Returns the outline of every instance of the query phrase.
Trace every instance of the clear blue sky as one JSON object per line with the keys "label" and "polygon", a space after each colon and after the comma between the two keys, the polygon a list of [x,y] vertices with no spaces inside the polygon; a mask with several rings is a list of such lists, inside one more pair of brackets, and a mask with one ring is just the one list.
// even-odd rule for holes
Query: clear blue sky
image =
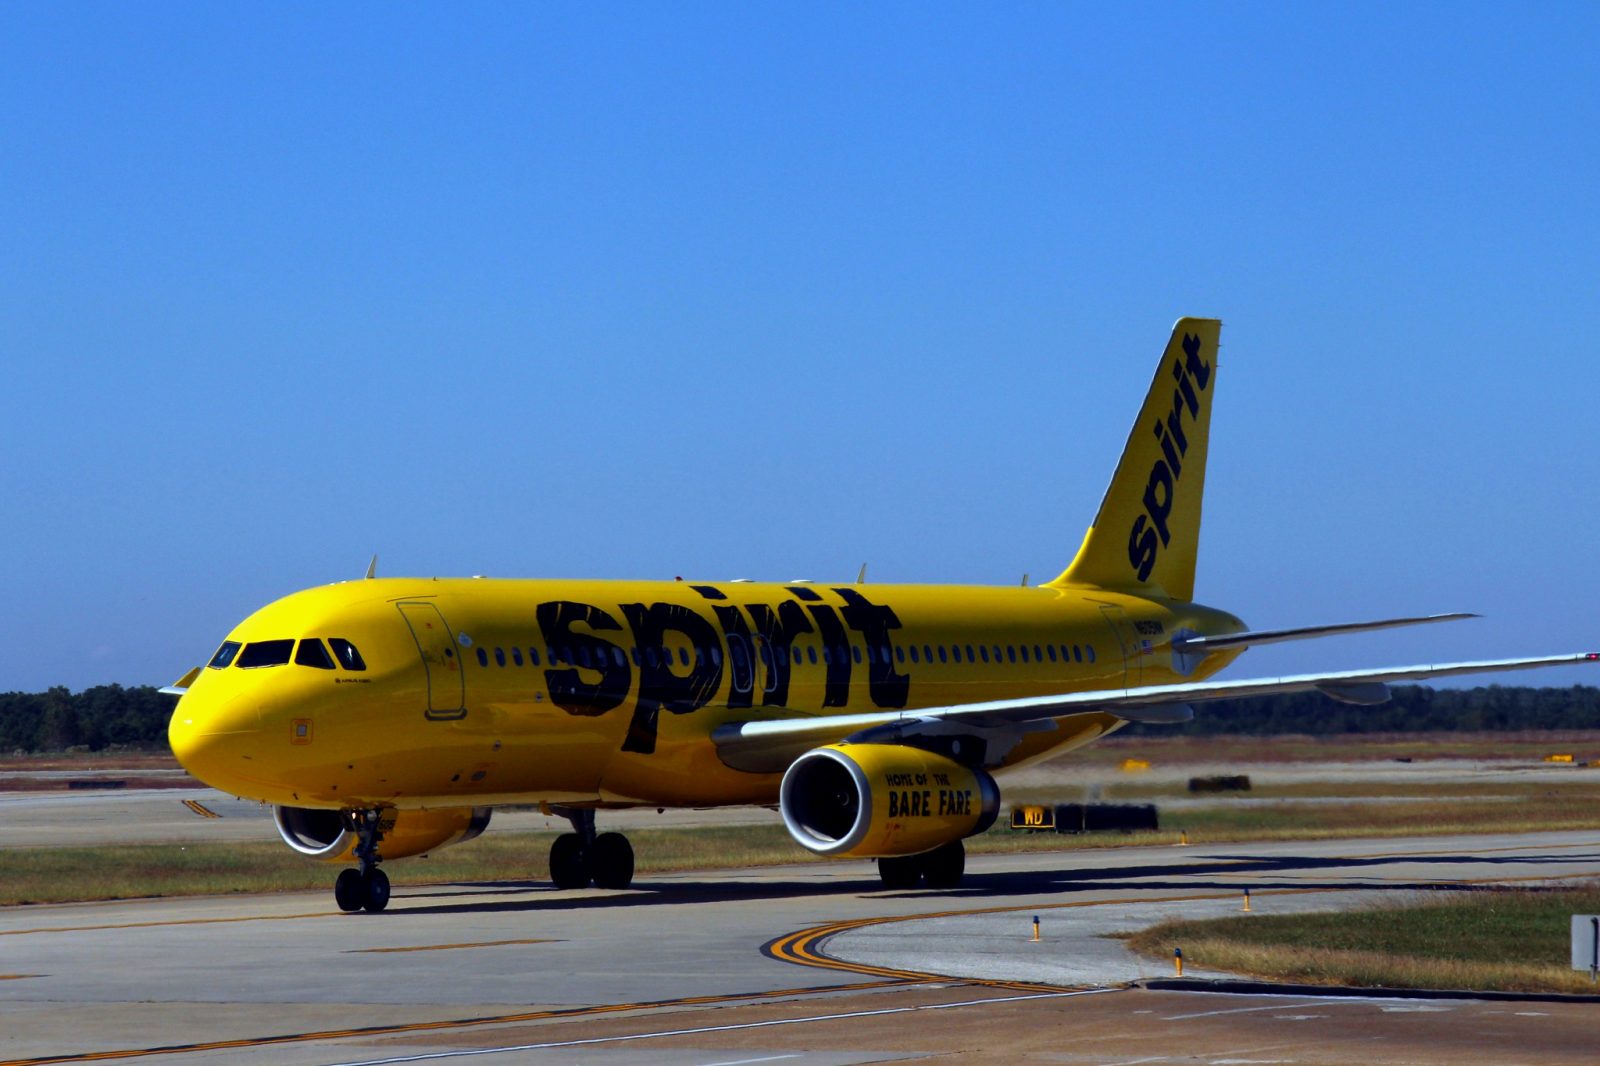
{"label": "clear blue sky", "polygon": [[[286,5],[11,3],[0,7],[0,482],[4,500],[0,689],[168,682],[204,659],[243,615],[290,590],[360,575],[374,551],[384,574],[848,579],[867,560],[872,581],[1014,582],[1058,573],[1090,520],[1172,320],[1187,313],[1225,320],[1197,596],[1263,627],[1439,610],[1480,610],[1487,619],[1428,631],[1255,650],[1233,675],[1600,648],[1596,316],[1600,301],[1600,6],[1585,4],[870,5]],[[1600,684],[1600,670],[1572,669],[1524,679]]]}

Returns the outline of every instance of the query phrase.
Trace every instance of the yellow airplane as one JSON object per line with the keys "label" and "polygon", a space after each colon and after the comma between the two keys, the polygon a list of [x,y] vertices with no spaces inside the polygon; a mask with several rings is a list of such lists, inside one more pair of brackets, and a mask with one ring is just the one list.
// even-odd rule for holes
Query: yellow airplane
{"label": "yellow airplane", "polygon": [[964,838],[987,829],[1001,808],[994,774],[1082,746],[1131,722],[1184,722],[1197,701],[1312,690],[1358,705],[1385,701],[1386,683],[1598,660],[1592,653],[1219,682],[1207,680],[1251,645],[1469,617],[1452,614],[1253,632],[1232,614],[1192,602],[1220,321],[1185,317],[1176,324],[1098,513],[1070,567],[1042,587],[841,584],[373,578],[305,590],[267,605],[238,624],[209,662],[165,690],[181,695],[169,727],[170,746],[186,770],[216,789],[272,804],[282,840],[305,856],[353,864],[338,875],[334,895],[341,910],[383,911],[390,893],[380,862],[435,850],[480,834],[496,805],[538,803],[572,822],[549,851],[550,877],[558,887],[626,888],[633,876],[633,850],[621,833],[596,833],[595,812],[630,807],[776,805],[797,844],[823,856],[875,857],[885,886],[951,888],[964,874]]}

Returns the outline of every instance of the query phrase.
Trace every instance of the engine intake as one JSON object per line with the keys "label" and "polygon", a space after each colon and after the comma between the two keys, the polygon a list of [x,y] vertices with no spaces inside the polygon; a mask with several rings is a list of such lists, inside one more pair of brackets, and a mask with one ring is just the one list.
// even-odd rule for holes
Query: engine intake
{"label": "engine intake", "polygon": [[[380,823],[383,835],[379,850],[385,859],[396,859],[425,853],[473,839],[482,833],[489,823],[493,809],[482,807],[430,810],[385,810]],[[351,862],[358,837],[347,825],[343,811],[279,806],[274,808],[274,822],[283,841],[300,854],[328,862]]]}
{"label": "engine intake", "polygon": [[903,745],[842,743],[818,748],[804,754],[789,767],[780,787],[780,810],[790,835],[805,848],[822,855],[873,857],[917,854],[988,829],[1000,810],[1000,793],[993,777],[983,770],[966,767],[944,756]]}

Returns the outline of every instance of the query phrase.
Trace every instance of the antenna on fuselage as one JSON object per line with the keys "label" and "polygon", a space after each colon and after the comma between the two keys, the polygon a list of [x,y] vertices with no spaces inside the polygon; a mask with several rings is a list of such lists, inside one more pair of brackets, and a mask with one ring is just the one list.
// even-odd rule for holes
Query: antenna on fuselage
{"label": "antenna on fuselage", "polygon": [[1029,583],[1029,573],[1025,572],[1022,576],[1021,583],[1021,587],[1028,587]]}
{"label": "antenna on fuselage", "polygon": [[364,578],[370,580],[375,578],[376,572],[376,566],[378,557],[375,552],[370,562]]}
{"label": "antenna on fuselage", "polygon": [[858,585],[864,584],[867,570],[867,563],[864,562],[861,566],[855,583]]}

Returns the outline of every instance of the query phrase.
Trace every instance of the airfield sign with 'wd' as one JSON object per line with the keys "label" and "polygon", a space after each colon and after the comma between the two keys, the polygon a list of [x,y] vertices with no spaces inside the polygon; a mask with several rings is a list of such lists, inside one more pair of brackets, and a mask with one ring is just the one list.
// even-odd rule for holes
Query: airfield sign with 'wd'
{"label": "airfield sign with 'wd'", "polygon": [[1013,829],[1028,829],[1051,830],[1055,828],[1055,812],[1053,806],[1037,805],[1026,805],[1013,807],[1011,824]]}

